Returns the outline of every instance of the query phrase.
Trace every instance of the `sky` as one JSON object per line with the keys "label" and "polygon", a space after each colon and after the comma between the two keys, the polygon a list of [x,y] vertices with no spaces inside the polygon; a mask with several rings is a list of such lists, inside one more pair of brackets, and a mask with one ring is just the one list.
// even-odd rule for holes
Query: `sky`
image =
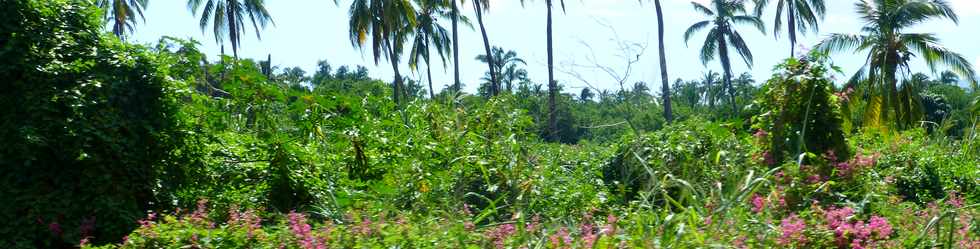
{"label": "sky", "polygon": [[[602,89],[619,89],[618,83],[609,73],[586,65],[602,65],[613,70],[616,78],[624,75],[628,65],[618,44],[636,44],[647,47],[632,68],[626,82],[646,81],[653,90],[661,88],[655,10],[652,1],[622,0],[566,0],[565,12],[556,10],[554,21],[556,80],[565,86],[565,91],[576,93],[588,85]],[[267,7],[275,23],[262,30],[259,40],[249,25],[239,52],[240,57],[262,59],[271,54],[274,65],[282,67],[300,67],[312,76],[318,61],[326,60],[335,68],[344,65],[362,65],[368,67],[371,77],[388,81],[393,78],[392,67],[384,60],[375,65],[370,48],[362,50],[353,46],[348,36],[348,10],[352,0],[339,0],[337,5],[331,0],[266,0]],[[514,51],[526,61],[530,79],[539,84],[547,83],[545,1],[527,1],[523,7],[520,0],[499,0],[494,2],[484,18],[491,45]],[[700,78],[707,70],[722,71],[718,60],[703,65],[697,55],[705,33],[697,34],[687,45],[683,38],[684,31],[692,24],[705,18],[693,10],[689,0],[663,0],[668,71],[671,82],[678,78],[687,80]],[[138,25],[132,39],[140,43],[153,44],[163,36],[194,39],[202,43],[201,49],[213,59],[220,50],[211,32],[203,32],[198,25],[198,14],[192,14],[183,0],[151,1],[145,12],[145,21]],[[980,28],[980,0],[948,0],[961,17],[958,25],[948,20],[935,20],[917,26],[909,31],[935,33],[943,45],[967,58],[980,70]],[[751,69],[736,57],[732,59],[734,76],[749,71],[759,83],[770,77],[772,67],[790,55],[790,44],[785,36],[775,39],[772,34],[774,6],[770,6],[763,17],[767,33],[762,33],[750,26],[737,26],[754,56],[754,65]],[[465,91],[474,92],[488,67],[473,58],[485,51],[471,4],[465,4],[460,10],[473,20],[473,29],[460,25],[461,78]],[[858,0],[826,0],[828,9],[818,34],[809,33],[799,39],[800,47],[811,47],[831,33],[857,33],[862,25],[855,12],[854,3]],[[863,65],[865,54],[848,52],[832,54],[833,63],[844,68],[844,79]],[[453,81],[452,64],[444,65],[433,57],[433,84],[437,91]],[[424,82],[424,71],[414,73],[407,66],[407,58],[402,58],[401,73]],[[918,58],[912,65],[913,71],[931,73]],[[450,23],[444,20],[443,25],[449,30]]]}

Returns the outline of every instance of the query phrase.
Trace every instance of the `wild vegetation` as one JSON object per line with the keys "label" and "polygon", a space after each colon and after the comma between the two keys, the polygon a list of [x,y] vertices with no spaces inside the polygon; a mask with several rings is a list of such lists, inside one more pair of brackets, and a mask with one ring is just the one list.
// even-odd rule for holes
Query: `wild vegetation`
{"label": "wild vegetation", "polygon": [[[530,79],[519,53],[491,45],[486,32],[481,32],[486,52],[474,60],[488,65],[484,83],[474,95],[460,91],[457,24],[471,22],[460,13],[461,4],[472,4],[479,27],[490,1],[356,0],[352,2],[349,38],[354,46],[371,50],[374,61],[390,59],[396,78],[389,82],[370,78],[368,68],[320,62],[314,73],[236,56],[249,23],[257,34],[272,18],[261,0],[190,0],[187,5],[200,16],[201,28],[213,28],[219,43],[231,41],[233,56],[207,57],[197,41],[166,37],[149,46],[124,42],[148,6],[147,0],[15,0],[0,10],[0,78],[4,78],[0,101],[0,213],[0,248],[797,248],[980,248],[980,98],[971,64],[941,45],[934,35],[903,32],[911,26],[931,19],[958,19],[945,0],[863,0],[856,6],[866,24],[861,35],[834,34],[808,53],[783,60],[764,81],[730,72],[731,49],[751,66],[752,57],[734,24],[749,24],[762,30],[766,1],[712,0],[710,6],[694,3],[695,10],[711,19],[691,25],[685,40],[701,29],[709,29],[699,57],[706,63],[718,57],[724,73],[707,72],[701,80],[677,80],[669,87],[661,17],[659,53],[663,88],[658,97],[646,83],[619,80],[620,90],[586,88],[572,94],[554,79],[550,33],[548,37],[549,79],[544,85]],[[823,0],[778,1],[792,44],[797,33],[815,29],[823,12]],[[431,84],[402,77],[398,67],[404,54],[411,69],[451,62],[456,68],[453,86],[436,93]],[[848,81],[837,80],[842,70],[831,62],[829,53],[851,49],[870,53],[866,67]],[[924,59],[932,70],[949,67],[934,78],[907,64],[913,57]],[[555,4],[545,0],[549,18]]]}

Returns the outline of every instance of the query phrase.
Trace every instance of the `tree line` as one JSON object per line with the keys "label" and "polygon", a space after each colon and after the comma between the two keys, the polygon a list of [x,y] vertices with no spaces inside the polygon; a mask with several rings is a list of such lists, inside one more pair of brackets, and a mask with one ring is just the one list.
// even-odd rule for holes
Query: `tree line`
{"label": "tree line", "polygon": [[[934,73],[942,65],[977,88],[976,72],[964,56],[942,46],[936,34],[910,32],[914,25],[933,20],[948,20],[958,25],[959,18],[948,2],[940,0],[861,0],[854,3],[856,12],[865,25],[855,34],[831,34],[813,48],[817,53],[850,52],[867,54],[865,63],[843,88],[868,98],[865,118],[875,125],[887,125],[902,128],[914,125],[922,113],[917,111],[917,91],[901,81],[911,76],[909,62],[917,58],[925,62]],[[430,66],[434,50],[442,64],[453,64],[454,80],[450,89],[453,94],[460,93],[459,25],[472,27],[472,22],[461,10],[469,3],[483,42],[484,54],[477,59],[487,64],[486,86],[480,88],[481,96],[494,97],[512,88],[513,81],[527,78],[526,73],[505,65],[523,64],[522,60],[496,50],[487,31],[484,16],[491,8],[490,0],[352,0],[349,7],[349,38],[354,48],[371,50],[376,65],[384,58],[390,62],[394,74],[392,98],[401,107],[408,92],[399,66],[407,52],[409,68],[416,71],[424,62],[428,81],[428,96],[434,99]],[[818,33],[821,20],[826,16],[825,0],[712,0],[706,4],[691,2],[693,12],[703,15],[706,19],[690,24],[682,37],[687,43],[702,32],[704,40],[698,56],[704,65],[717,60],[722,68],[721,75],[706,74],[705,78],[720,77],[720,89],[711,88],[705,98],[712,107],[717,99],[726,98],[731,110],[730,117],[737,117],[740,109],[736,104],[737,87],[731,67],[733,54],[750,68],[755,64],[753,54],[743,38],[743,26],[766,33],[766,22],[760,19],[766,11],[776,11],[772,23],[774,37],[786,36],[790,45],[789,57],[796,56],[797,36],[809,33]],[[240,40],[249,28],[261,39],[261,30],[274,21],[263,0],[188,0],[188,8],[199,18],[201,30],[212,29],[223,54],[225,42],[230,43],[235,58],[241,46]],[[97,0],[113,33],[122,38],[133,31],[138,21],[144,19],[143,14],[149,0]],[[553,11],[556,1],[544,0],[546,15],[546,32],[548,79],[547,87],[548,133],[545,137],[552,141],[560,140],[557,125],[559,85],[554,77]],[[660,0],[653,0],[656,11],[661,82],[661,100],[664,120],[673,121],[673,103],[665,48],[663,8]],[[560,0],[556,4],[564,11],[567,3]],[[522,6],[530,6],[531,1],[521,0]],[[450,22],[450,27],[443,26],[443,22]]]}

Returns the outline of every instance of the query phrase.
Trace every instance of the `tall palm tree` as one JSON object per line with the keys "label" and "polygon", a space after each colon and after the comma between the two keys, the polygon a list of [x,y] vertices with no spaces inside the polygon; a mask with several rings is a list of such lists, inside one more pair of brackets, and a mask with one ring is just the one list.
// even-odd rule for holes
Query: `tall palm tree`
{"label": "tall palm tree", "polygon": [[404,27],[413,27],[416,23],[414,6],[407,0],[354,0],[350,8],[349,37],[354,47],[363,48],[369,37],[371,41],[371,47],[374,61],[377,66],[382,56],[389,59],[394,73],[393,88],[393,99],[400,107],[402,97],[405,93],[402,77],[399,70],[399,59],[408,33]]}
{"label": "tall palm tree", "polygon": [[711,26],[701,49],[700,60],[705,64],[718,56],[724,72],[724,87],[728,89],[733,116],[738,114],[738,109],[735,100],[735,92],[731,82],[731,64],[729,56],[729,46],[733,46],[736,52],[751,69],[753,62],[753,57],[741,35],[735,28],[734,24],[748,24],[757,28],[760,32],[765,33],[763,23],[758,17],[747,14],[743,0],[712,0],[710,8],[696,2],[692,2],[694,9],[710,18],[696,23],[689,27],[684,35],[685,42],[689,41],[692,36],[699,31]]}
{"label": "tall palm tree", "polygon": [[664,118],[669,124],[673,119],[672,107],[670,95],[670,87],[668,79],[668,75],[666,61],[666,55],[664,42],[665,38],[664,24],[662,7],[660,0],[655,0],[655,7],[657,15],[658,25],[658,40],[659,58],[661,75],[662,85],[662,95],[664,107]]}
{"label": "tall palm tree", "polygon": [[448,18],[451,14],[447,12],[444,0],[415,0],[416,6],[418,10],[416,14],[414,29],[415,40],[409,55],[409,64],[413,70],[417,70],[420,58],[424,61],[426,65],[430,98],[435,98],[431,73],[430,50],[434,48],[442,60],[443,65],[446,66],[446,59],[445,55],[450,52],[450,39],[447,30],[438,23],[438,18]]}
{"label": "tall palm tree", "polygon": [[[774,20],[774,36],[778,37],[781,32],[783,14],[785,13],[787,31],[787,35],[790,41],[790,56],[794,56],[797,39],[797,32],[804,33],[811,30],[817,32],[819,28],[819,19],[823,19],[826,13],[826,8],[823,0],[772,0],[776,2],[776,12]],[[755,0],[755,14],[760,17],[764,9],[769,4],[770,0]]]}
{"label": "tall palm tree", "polygon": [[199,24],[202,31],[206,30],[209,25],[211,26],[217,43],[222,45],[222,51],[225,38],[231,43],[234,57],[238,58],[238,50],[241,44],[241,39],[246,30],[245,22],[250,21],[255,31],[257,38],[261,39],[261,35],[260,30],[265,27],[268,23],[274,23],[271,16],[265,7],[264,0],[188,0],[188,6],[191,11],[195,13],[200,12],[201,17]]}
{"label": "tall palm tree", "polygon": [[908,120],[903,117],[912,117],[907,112],[914,110],[913,101],[900,99],[908,94],[901,94],[898,87],[899,73],[907,76],[909,72],[909,61],[916,56],[921,57],[934,73],[938,65],[944,65],[971,82],[977,81],[973,67],[964,57],[940,45],[937,37],[929,33],[911,33],[906,30],[917,24],[933,19],[948,19],[958,24],[958,17],[945,0],[863,0],[856,4],[857,12],[866,25],[861,29],[863,34],[834,34],[821,42],[815,49],[827,52],[843,51],[868,52],[866,63],[855,75],[849,84],[853,86],[859,82],[866,82],[864,89],[870,91],[868,105],[865,115],[865,119],[868,125],[881,126],[889,117],[893,117],[897,128],[901,128],[918,120]]}
{"label": "tall palm tree", "polygon": [[459,45],[459,32],[458,27],[460,22],[461,22],[467,25],[471,25],[466,17],[460,14],[457,3],[465,3],[465,0],[448,0],[450,3],[450,14],[452,34],[452,47],[454,70],[454,78],[453,91],[457,92],[461,90],[460,74]]}
{"label": "tall palm tree", "polygon": [[135,16],[139,15],[139,18],[145,21],[143,11],[146,7],[148,3],[148,0],[97,0],[96,5],[103,10],[105,19],[112,24],[112,33],[121,39],[124,39],[126,32],[132,33],[135,25],[137,21]]}
{"label": "tall palm tree", "polygon": [[496,77],[495,67],[490,62],[494,61],[492,53],[491,48],[483,19],[483,12],[489,8],[489,0],[472,0],[472,1],[484,43],[485,53],[488,59],[488,67],[490,71],[491,83],[490,96],[495,96],[499,93],[500,87],[499,82]]}
{"label": "tall palm tree", "polygon": [[[546,10],[546,29],[547,51],[548,75],[548,102],[549,116],[548,120],[549,134],[549,138],[553,141],[559,140],[557,136],[556,98],[557,94],[557,83],[554,78],[553,34],[553,0],[545,0]],[[565,10],[565,5],[564,0],[558,0],[563,11]],[[522,6],[526,0],[521,0]]]}

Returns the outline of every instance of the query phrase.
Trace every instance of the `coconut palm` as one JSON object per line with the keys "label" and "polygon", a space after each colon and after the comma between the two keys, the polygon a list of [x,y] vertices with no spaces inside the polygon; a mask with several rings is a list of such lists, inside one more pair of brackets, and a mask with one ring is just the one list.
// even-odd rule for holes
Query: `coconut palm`
{"label": "coconut palm", "polygon": [[468,26],[472,27],[467,18],[460,14],[457,3],[461,3],[465,4],[465,0],[448,0],[450,4],[450,15],[452,34],[452,47],[454,70],[454,78],[453,91],[457,92],[461,90],[460,74],[459,45],[459,23],[462,23]]}
{"label": "coconut palm", "polygon": [[[504,52],[503,48],[497,47],[492,48],[494,73],[496,73],[495,77],[491,77],[488,71],[483,78],[489,86],[491,86],[493,78],[499,80],[502,87],[500,88],[511,91],[515,82],[518,82],[527,79],[527,71],[519,67],[522,65],[526,65],[526,62],[522,59],[512,50]],[[488,63],[488,58],[484,55],[477,55],[476,60],[484,63]]]}
{"label": "coconut palm", "polygon": [[673,119],[672,107],[670,95],[670,86],[668,80],[668,76],[664,40],[664,24],[662,7],[660,0],[654,0],[657,15],[658,25],[658,39],[659,59],[662,84],[662,95],[664,107],[664,118],[669,124]]}
{"label": "coconut palm", "polygon": [[241,44],[241,39],[246,30],[246,21],[250,21],[255,31],[256,37],[261,40],[261,35],[260,30],[264,28],[269,23],[274,23],[271,16],[265,7],[264,0],[188,0],[188,8],[194,13],[200,13],[201,16],[199,24],[202,31],[206,30],[210,24],[212,29],[217,43],[223,45],[226,37],[231,44],[234,56],[238,58],[238,50]]}
{"label": "coconut palm", "polygon": [[148,0],[97,0],[96,5],[103,10],[106,21],[111,22],[113,34],[124,40],[126,32],[132,33],[135,25],[137,21],[136,16],[145,21],[143,11],[146,7],[148,3]]}
{"label": "coconut palm", "polygon": [[738,110],[735,100],[735,92],[731,82],[731,64],[729,54],[729,46],[733,47],[736,52],[751,69],[753,62],[753,57],[741,35],[735,28],[734,24],[749,24],[764,33],[764,24],[758,17],[746,14],[745,3],[741,0],[712,0],[710,8],[696,2],[692,2],[694,9],[710,18],[696,23],[689,27],[684,35],[684,39],[687,43],[694,34],[706,28],[711,27],[702,46],[700,56],[702,63],[706,64],[718,57],[724,72],[723,79],[724,86],[728,91],[733,114],[737,116]]}
{"label": "coconut palm", "polygon": [[416,21],[413,28],[415,37],[413,45],[409,55],[409,65],[413,70],[417,70],[420,59],[425,62],[426,66],[430,98],[435,98],[431,72],[430,54],[432,47],[438,53],[444,66],[446,65],[446,59],[445,55],[450,52],[450,39],[447,30],[438,23],[438,18],[448,18],[451,14],[446,9],[445,0],[415,0],[416,6],[418,10],[415,17]]}
{"label": "coconut palm", "polygon": [[868,83],[859,89],[869,91],[868,107],[866,108],[865,119],[867,125],[882,126],[887,118],[893,118],[897,129],[918,121],[906,118],[915,116],[908,113],[915,110],[914,101],[905,99],[900,96],[913,96],[899,91],[899,74],[909,76],[909,63],[913,57],[921,57],[934,73],[938,65],[944,65],[971,82],[977,82],[974,69],[964,57],[940,45],[938,37],[929,33],[911,33],[906,30],[917,24],[934,19],[948,19],[958,24],[958,17],[946,1],[940,0],[863,0],[856,4],[857,12],[866,25],[861,29],[863,34],[833,34],[816,46],[816,50],[825,52],[852,51],[857,52],[868,51],[866,63],[855,75],[849,84],[852,87],[859,82]]}
{"label": "coconut palm", "polygon": [[709,108],[714,108],[716,99],[719,91],[718,92],[719,87],[717,86],[719,74],[712,71],[707,71],[703,76],[700,83],[701,87],[700,95],[704,95],[705,102],[707,101]]}
{"label": "coconut palm", "polygon": [[818,32],[819,26],[819,19],[823,19],[826,13],[826,8],[823,0],[755,0],[755,14],[759,17],[768,5],[770,1],[776,1],[776,11],[774,21],[774,36],[778,38],[782,31],[783,17],[786,21],[787,35],[790,41],[790,56],[794,56],[797,40],[797,33],[805,34],[808,31]]}
{"label": "coconut palm", "polygon": [[[553,14],[553,0],[544,0],[546,7],[546,29],[547,51],[548,75],[548,100],[549,116],[548,120],[549,134],[549,139],[556,141],[558,140],[556,131],[557,127],[556,106],[557,90],[557,83],[554,78],[553,34],[553,22],[552,18]],[[565,10],[565,5],[564,0],[558,0],[563,11]],[[521,0],[522,6],[526,0]]]}
{"label": "coconut palm", "polygon": [[484,44],[485,51],[485,55],[488,59],[487,62],[490,73],[491,81],[490,92],[490,96],[495,96],[499,94],[500,86],[499,82],[496,77],[495,67],[490,62],[494,61],[487,33],[483,19],[483,12],[489,8],[489,0],[472,0],[477,19],[478,24],[481,32]]}
{"label": "coconut palm", "polygon": [[[375,64],[379,64],[381,58],[386,57],[390,62],[394,73],[393,88],[393,99],[397,105],[401,105],[404,92],[403,79],[399,70],[399,59],[402,52],[405,40],[411,30],[404,27],[414,27],[416,22],[415,9],[408,0],[354,0],[349,10],[349,37],[353,45],[358,48],[370,46]],[[369,38],[371,43],[367,44]]]}

